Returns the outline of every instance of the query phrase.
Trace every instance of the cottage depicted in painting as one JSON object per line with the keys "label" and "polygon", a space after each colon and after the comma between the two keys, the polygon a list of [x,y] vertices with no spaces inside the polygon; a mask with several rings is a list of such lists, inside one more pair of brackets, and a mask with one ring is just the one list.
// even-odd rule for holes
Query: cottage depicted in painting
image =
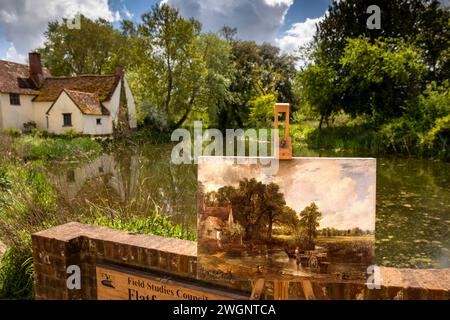
{"label": "cottage depicted in painting", "polygon": [[375,159],[320,158],[296,158],[286,161],[280,161],[279,173],[267,177],[259,164],[245,163],[236,164],[234,160],[215,157],[203,157],[199,164],[199,191],[198,278],[218,280],[233,279],[239,280],[256,278],[293,280],[304,278],[336,279],[340,281],[365,281],[367,268],[374,264],[376,165]]}
{"label": "cottage depicted in painting", "polygon": [[200,231],[205,239],[210,239],[220,241],[222,233],[226,228],[234,223],[233,216],[232,207],[231,203],[227,203],[227,205],[223,207],[206,207],[204,196],[200,196],[200,218],[199,223]]}
{"label": "cottage depicted in painting", "polygon": [[124,68],[118,67],[115,75],[84,75],[69,77],[52,77],[48,69],[42,67],[39,53],[29,53],[29,66],[0,60],[0,129],[27,129],[34,128],[56,134],[63,134],[69,130],[83,134],[92,135],[108,135],[114,133],[117,129],[123,130],[136,128],[136,113],[134,99],[124,74]]}

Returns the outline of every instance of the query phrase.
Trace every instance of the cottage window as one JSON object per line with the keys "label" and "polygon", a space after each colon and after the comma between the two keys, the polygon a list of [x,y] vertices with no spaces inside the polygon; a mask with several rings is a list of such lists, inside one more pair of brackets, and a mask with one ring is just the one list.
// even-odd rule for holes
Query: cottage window
{"label": "cottage window", "polygon": [[10,104],[13,105],[18,105],[22,104],[20,102],[20,95],[18,94],[10,93]]}
{"label": "cottage window", "polygon": [[103,120],[101,118],[97,118],[96,121],[97,125],[101,125],[102,124],[101,120]]}
{"label": "cottage window", "polygon": [[63,126],[66,127],[70,127],[72,126],[72,122],[71,113],[63,113]]}

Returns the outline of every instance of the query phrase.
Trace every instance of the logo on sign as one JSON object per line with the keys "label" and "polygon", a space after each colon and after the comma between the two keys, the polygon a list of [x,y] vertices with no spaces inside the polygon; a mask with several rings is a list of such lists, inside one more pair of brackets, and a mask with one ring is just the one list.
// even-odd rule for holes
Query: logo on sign
{"label": "logo on sign", "polygon": [[109,274],[104,272],[102,273],[101,274],[101,284],[104,286],[111,288],[115,288],[114,284],[113,286],[114,278],[111,274]]}

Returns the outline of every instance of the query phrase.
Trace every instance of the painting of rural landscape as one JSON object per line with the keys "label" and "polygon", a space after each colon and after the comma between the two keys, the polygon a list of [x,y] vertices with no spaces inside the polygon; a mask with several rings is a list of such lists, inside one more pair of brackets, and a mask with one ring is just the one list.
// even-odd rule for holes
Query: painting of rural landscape
{"label": "painting of rural landscape", "polygon": [[367,276],[367,267],[374,264],[376,183],[376,159],[318,158],[295,158],[289,161],[280,161],[278,172],[270,177],[266,175],[260,164],[244,163],[237,164],[232,159],[205,157],[199,163],[198,253],[199,259],[198,278],[213,280],[276,279],[294,281],[298,279],[313,278],[321,280],[364,282]]}

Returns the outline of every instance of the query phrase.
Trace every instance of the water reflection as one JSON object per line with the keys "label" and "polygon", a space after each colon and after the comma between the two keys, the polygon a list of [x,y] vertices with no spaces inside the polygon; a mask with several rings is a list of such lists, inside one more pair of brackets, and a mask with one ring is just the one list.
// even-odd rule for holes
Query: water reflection
{"label": "water reflection", "polygon": [[[182,225],[187,229],[196,232],[196,217],[197,165],[173,165],[170,161],[172,145],[146,145],[141,147],[116,150],[110,154],[104,154],[87,164],[68,164],[49,168],[49,177],[56,187],[61,199],[70,210],[85,210],[93,206],[101,206],[116,210],[125,211],[130,215],[147,214],[155,211]],[[376,260],[379,265],[402,267],[426,268],[435,267],[450,267],[450,163],[430,160],[390,158],[378,158],[377,185]],[[301,150],[296,152],[296,156],[352,156],[352,154],[340,152]],[[358,156],[374,156],[369,154],[358,154]]]}
{"label": "water reflection", "polygon": [[[124,166],[120,165],[119,161],[116,160],[114,155],[104,154],[89,163],[78,166],[61,166],[49,172],[50,179],[54,184],[59,192],[59,195],[69,202],[75,201],[82,195],[98,195],[97,192],[109,188],[114,191],[116,197],[124,202],[130,200],[133,196],[137,194],[137,186],[139,167],[139,159],[137,155],[131,155],[128,162],[127,171],[123,170]],[[91,182],[98,185],[93,188]]]}

